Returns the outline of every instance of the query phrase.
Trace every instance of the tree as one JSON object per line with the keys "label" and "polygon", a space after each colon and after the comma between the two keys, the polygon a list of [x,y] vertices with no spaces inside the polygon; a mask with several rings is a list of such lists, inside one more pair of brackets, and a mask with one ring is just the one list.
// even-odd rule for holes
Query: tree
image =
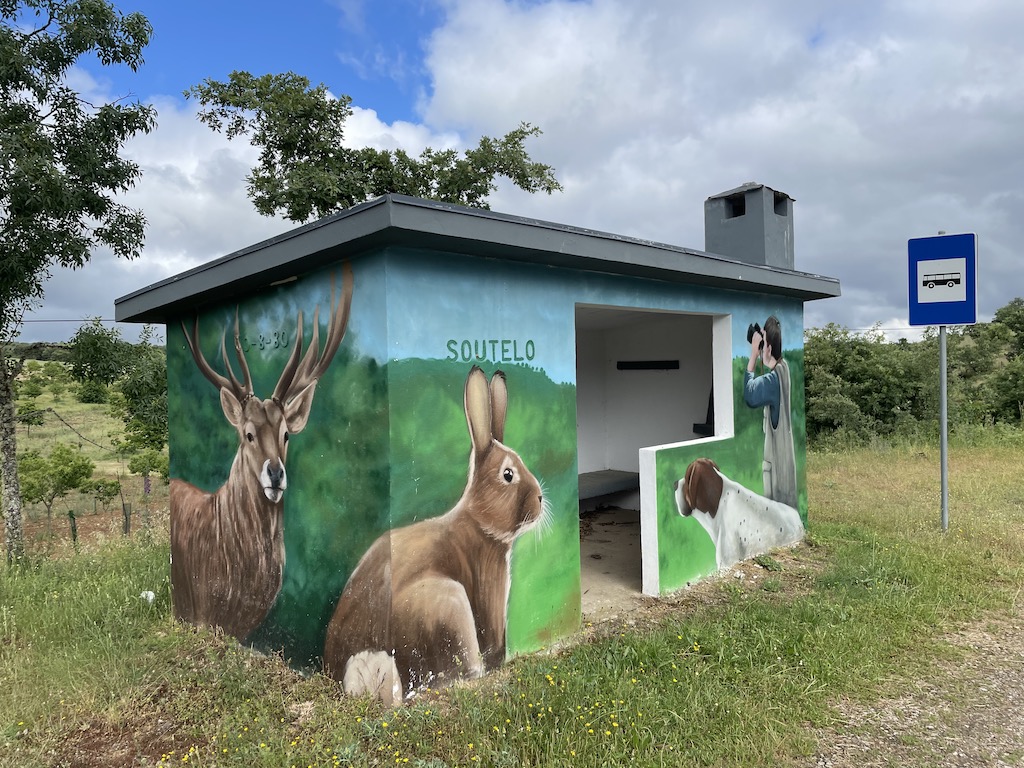
{"label": "tree", "polygon": [[[98,105],[87,102],[72,86],[69,72],[83,56],[94,56],[104,65],[125,65],[136,71],[153,28],[140,13],[124,15],[106,0],[0,0],[0,271],[0,345],[10,344],[18,333],[26,309],[40,300],[52,267],[84,267],[96,248],[109,248],[117,257],[136,257],[141,249],[145,221],[143,215],[117,201],[115,195],[131,188],[141,173],[137,165],[119,156],[125,142],[140,132],[148,132],[156,125],[153,107],[124,99]],[[24,362],[5,351],[0,362],[0,463],[8,561],[19,558],[24,552],[12,385]]]}
{"label": "tree", "polygon": [[42,367],[42,375],[47,387],[51,393],[55,402],[59,402],[67,388],[67,384],[70,380],[70,374],[67,368],[61,363],[52,360],[46,362]]}
{"label": "tree", "polygon": [[1024,420],[1024,356],[1015,356],[995,373],[992,379],[993,414],[995,418],[1008,422],[1017,423]]}
{"label": "tree", "polygon": [[1013,332],[1013,337],[1010,343],[1012,357],[1018,357],[1024,354],[1024,299],[1017,297],[996,311],[993,319],[994,323],[1001,324]]}
{"label": "tree", "polygon": [[68,386],[63,381],[56,379],[49,379],[48,388],[55,403],[58,403],[62,401],[62,397]]}
{"label": "tree", "polygon": [[149,493],[148,486],[148,480],[151,474],[155,473],[167,480],[169,473],[169,466],[168,457],[160,452],[152,449],[148,449],[133,456],[129,461],[128,468],[130,472],[140,475],[147,480],[147,494]]}
{"label": "tree", "polygon": [[119,496],[121,492],[121,485],[119,480],[90,479],[82,483],[78,489],[82,492],[91,495],[102,505],[104,511],[107,511],[110,502]]}
{"label": "tree", "polygon": [[805,335],[804,353],[806,394],[806,418],[808,437],[812,439],[834,432],[861,439],[874,435],[891,433],[906,425],[928,418],[928,405],[922,384],[920,359],[927,350],[923,344],[912,345],[904,341],[890,345],[878,328],[858,334],[833,323],[819,329],[809,329]]}
{"label": "tree", "polygon": [[526,139],[541,132],[526,122],[499,139],[484,136],[476,147],[460,155],[457,151],[425,149],[417,159],[400,150],[354,149],[343,146],[344,123],[352,113],[350,96],[333,97],[323,84],[311,88],[307,78],[291,73],[256,77],[245,71],[234,71],[225,82],[208,79],[185,92],[186,98],[195,98],[203,107],[198,116],[205,125],[232,138],[250,134],[254,145],[261,148],[260,159],[247,178],[249,195],[260,213],[269,216],[281,211],[290,220],[302,223],[314,217],[322,217],[386,193],[399,193],[484,208],[498,176],[506,177],[523,190],[551,192],[562,189],[549,166],[531,161],[523,146]]}
{"label": "tree", "polygon": [[43,363],[41,372],[48,382],[59,381],[65,383],[71,378],[67,368],[59,362],[51,360]]}
{"label": "tree", "polygon": [[162,450],[167,441],[168,428],[167,419],[167,375],[165,350],[152,344],[153,327],[146,325],[140,335],[140,342],[133,348],[132,361],[120,386],[123,398],[118,409],[124,422],[127,447],[133,450]]}
{"label": "tree", "polygon": [[16,416],[19,421],[26,425],[26,435],[30,434],[30,426],[40,426],[44,424],[44,420],[43,411],[39,409],[38,404],[34,398],[27,398],[19,403]]}
{"label": "tree", "polygon": [[104,326],[98,316],[79,328],[70,343],[69,358],[71,376],[79,382],[97,384],[105,388],[121,377],[129,366],[133,349],[131,344],[122,340],[119,329],[114,327],[109,328]]}
{"label": "tree", "polygon": [[22,382],[17,393],[19,398],[33,399],[37,398],[43,394],[44,390],[42,385],[37,378],[33,376]]}
{"label": "tree", "polygon": [[65,444],[59,442],[51,450],[49,456],[45,457],[34,451],[23,454],[18,467],[21,490],[24,500],[30,503],[42,503],[46,509],[48,528],[51,520],[53,506],[57,499],[62,498],[69,492],[78,488],[91,477],[94,470],[94,464],[87,456]]}

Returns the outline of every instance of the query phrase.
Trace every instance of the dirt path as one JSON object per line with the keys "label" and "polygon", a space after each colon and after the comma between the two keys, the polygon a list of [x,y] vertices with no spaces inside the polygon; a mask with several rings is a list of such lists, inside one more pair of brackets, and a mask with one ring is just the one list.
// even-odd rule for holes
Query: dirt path
{"label": "dirt path", "polygon": [[883,700],[868,707],[845,702],[839,706],[843,724],[822,735],[821,743],[829,747],[806,764],[822,768],[939,767],[999,767],[1024,765],[1024,611],[1020,604],[1011,620],[991,620],[978,623],[950,637],[951,642],[966,652],[959,661],[935,665],[934,672],[911,686],[902,697]]}

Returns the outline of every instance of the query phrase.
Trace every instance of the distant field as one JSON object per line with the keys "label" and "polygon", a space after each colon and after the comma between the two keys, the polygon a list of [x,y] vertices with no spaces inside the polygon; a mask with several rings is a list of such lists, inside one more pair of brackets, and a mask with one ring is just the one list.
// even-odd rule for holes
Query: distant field
{"label": "distant field", "polygon": [[[59,442],[77,448],[95,463],[94,479],[118,479],[121,483],[124,502],[131,505],[134,526],[143,524],[145,515],[167,514],[168,488],[160,477],[153,478],[149,497],[144,492],[143,478],[128,472],[127,459],[116,454],[113,447],[114,440],[123,437],[123,422],[111,414],[108,404],[80,404],[69,390],[57,401],[48,389],[35,400],[43,412],[44,424],[40,426],[19,424],[16,433],[18,454],[34,449],[45,456]],[[96,530],[120,530],[123,524],[122,499],[115,499],[105,508],[92,496],[73,492],[54,505],[51,531],[47,530],[45,509],[41,504],[25,505],[26,542],[30,549],[37,548],[45,541],[51,543],[70,538],[69,511],[75,511],[79,535],[84,536]]]}

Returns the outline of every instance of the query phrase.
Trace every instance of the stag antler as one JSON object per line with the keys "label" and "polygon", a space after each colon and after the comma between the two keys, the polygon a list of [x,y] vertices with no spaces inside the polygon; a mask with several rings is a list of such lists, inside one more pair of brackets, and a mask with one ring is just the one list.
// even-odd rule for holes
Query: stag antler
{"label": "stag antler", "polygon": [[240,342],[238,310],[236,305],[234,336],[234,346],[244,377],[244,382],[239,382],[234,376],[232,367],[227,354],[224,335],[222,336],[221,350],[223,359],[235,393],[241,392],[241,400],[255,395],[250,372]]}
{"label": "stag antler", "polygon": [[332,360],[344,337],[350,312],[353,290],[353,279],[350,263],[344,262],[343,268],[341,301],[335,306],[335,282],[333,273],[331,277],[331,314],[326,342],[323,351],[319,351],[319,306],[315,308],[310,346],[302,359],[303,315],[299,310],[296,342],[271,398],[280,403],[286,403],[322,376]]}
{"label": "stag antler", "polygon": [[[346,261],[343,265],[343,281],[341,302],[335,305],[335,282],[333,273],[331,277],[331,317],[328,329],[328,335],[322,354],[319,349],[319,306],[315,309],[311,341],[306,354],[302,357],[303,313],[298,311],[296,342],[272,396],[278,403],[285,404],[309,385],[321,377],[331,362],[344,337],[350,312],[353,289],[353,278],[350,264]],[[204,358],[199,341],[198,316],[194,319],[191,333],[183,320],[181,324],[188,345],[197,366],[204,376],[219,389],[228,389],[240,403],[254,394],[251,376],[240,342],[238,310],[236,306],[234,333],[234,348],[244,378],[241,382],[235,377],[226,346],[226,332],[221,339],[221,350],[228,376],[224,376],[216,372]]]}
{"label": "stag antler", "polygon": [[198,316],[193,320],[193,327],[190,333],[183,320],[181,323],[183,332],[196,365],[206,378],[219,389],[226,389],[233,393],[240,402],[249,396],[253,396],[253,390],[250,373],[244,357],[239,338],[238,312],[236,307],[234,339],[235,349],[245,378],[245,382],[239,382],[234,376],[226,350],[225,336],[222,334],[221,345],[222,354],[230,379],[216,372],[204,358],[199,341]]}

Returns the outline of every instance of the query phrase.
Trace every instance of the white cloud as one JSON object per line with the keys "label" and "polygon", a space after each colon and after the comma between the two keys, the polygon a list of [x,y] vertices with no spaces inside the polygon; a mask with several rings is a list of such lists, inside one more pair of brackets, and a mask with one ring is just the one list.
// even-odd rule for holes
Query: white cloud
{"label": "white cloud", "polygon": [[[979,235],[979,317],[986,318],[1024,289],[1017,270],[1019,243],[1024,242],[1024,130],[1024,81],[1013,74],[1024,70],[1024,5],[1012,0],[821,3],[809,0],[727,6],[658,0],[551,1],[441,0],[445,22],[424,42],[432,87],[418,105],[423,122],[384,123],[372,109],[356,109],[347,127],[346,144],[408,150],[469,146],[482,134],[500,135],[527,120],[545,132],[527,143],[533,158],[554,165],[566,191],[555,195],[527,195],[504,183],[491,199],[493,209],[702,249],[704,199],[747,181],[760,181],[795,197],[797,269],[841,278],[843,297],[807,305],[807,327],[834,321],[852,328],[882,327],[898,335],[906,314],[906,240],[911,237],[970,231]],[[70,282],[57,275],[48,287],[46,314],[63,311],[111,316],[113,297],[286,229],[291,224],[255,215],[242,181],[256,154],[244,141],[228,142],[195,121],[192,104],[161,100],[159,130],[132,142],[128,152],[142,164],[146,175],[126,199],[145,210],[150,222],[145,258],[132,264],[101,257]],[[354,29],[364,22],[361,2],[337,0]],[[105,84],[84,80],[82,88],[103,90]],[[313,82],[331,78],[311,71]]]}
{"label": "white cloud", "polygon": [[[147,218],[146,243],[142,257],[131,261],[116,259],[108,250],[97,250],[89,264],[79,271],[56,270],[47,284],[44,305],[30,315],[21,335],[22,340],[65,340],[89,317],[113,318],[115,299],[294,227],[290,221],[258,215],[246,193],[245,177],[257,160],[258,152],[244,137],[230,141],[197,122],[194,105],[160,97],[153,102],[158,112],[158,128],[152,134],[135,137],[125,148],[124,155],[141,165],[142,178],[122,199],[127,205],[144,211]],[[374,111],[356,108],[346,127],[346,144],[405,150],[417,155],[426,145],[442,148],[458,145],[459,139],[455,133],[434,133],[424,126],[399,121],[390,126],[380,121]],[[125,338],[135,339],[140,328],[130,323],[120,327]]]}
{"label": "white cloud", "polygon": [[345,145],[352,147],[370,147],[383,150],[395,150],[400,149],[417,156],[424,148],[429,146],[435,149],[444,149],[458,147],[460,143],[460,137],[454,132],[434,133],[424,125],[401,121],[396,121],[390,125],[381,121],[374,110],[355,107],[345,126]]}
{"label": "white cloud", "polygon": [[1009,245],[1024,238],[1020,180],[1024,167],[1024,82],[1008,74],[1024,68],[1024,7],[1007,0],[979,4],[905,2],[749,4],[740,8],[658,1],[631,3],[615,0],[529,4],[481,0],[449,0],[447,25],[432,36],[428,56],[435,91],[422,110],[428,122],[467,134],[504,132],[523,119],[542,126],[544,136],[530,142],[532,156],[554,165],[567,190],[552,197],[528,196],[504,186],[492,202],[495,209],[701,248],[705,197],[754,179],[795,196],[797,269],[841,278],[844,297],[807,306],[809,317],[831,319],[862,328],[906,312],[906,240],[939,231],[977,231],[981,245],[979,314],[989,315],[1019,292]]}

